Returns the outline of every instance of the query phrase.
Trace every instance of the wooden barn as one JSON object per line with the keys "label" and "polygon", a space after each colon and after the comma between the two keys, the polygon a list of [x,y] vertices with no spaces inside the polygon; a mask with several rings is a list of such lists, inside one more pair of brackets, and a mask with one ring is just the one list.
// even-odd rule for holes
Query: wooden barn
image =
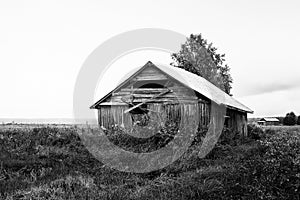
{"label": "wooden barn", "polygon": [[[89,108],[98,110],[98,122],[101,127],[109,129],[115,126],[128,127],[136,125],[145,125],[150,118],[157,120],[175,119],[187,112],[197,114],[198,118],[199,129],[208,127],[210,120],[210,112],[212,102],[226,104],[227,110],[225,125],[230,128],[235,132],[243,135],[247,135],[247,113],[253,113],[253,111],[222,91],[211,83],[205,79],[182,69],[174,67],[161,66],[155,65],[150,61],[143,66],[135,70],[126,78],[113,90]],[[159,113],[159,117],[155,118],[156,114]]]}
{"label": "wooden barn", "polygon": [[261,119],[257,122],[260,126],[261,125],[266,126],[279,125],[280,122],[279,119],[272,117],[266,117]]}

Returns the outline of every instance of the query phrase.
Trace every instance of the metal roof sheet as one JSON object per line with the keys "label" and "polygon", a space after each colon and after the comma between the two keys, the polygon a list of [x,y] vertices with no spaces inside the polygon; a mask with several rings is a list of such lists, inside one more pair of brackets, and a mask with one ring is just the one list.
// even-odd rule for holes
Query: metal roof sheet
{"label": "metal roof sheet", "polygon": [[231,96],[227,94],[223,91],[210,82],[205,79],[204,78],[180,68],[174,67],[169,67],[161,65],[158,65],[157,67],[177,80],[182,83],[194,90],[205,96],[211,100],[219,104],[221,103],[250,113],[254,112],[249,108],[238,101]]}

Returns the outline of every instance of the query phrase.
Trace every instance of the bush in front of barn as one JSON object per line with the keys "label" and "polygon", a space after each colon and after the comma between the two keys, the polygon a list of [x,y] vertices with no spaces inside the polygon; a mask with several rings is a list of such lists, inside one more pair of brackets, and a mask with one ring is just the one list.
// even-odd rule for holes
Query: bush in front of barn
{"label": "bush in front of barn", "polygon": [[[131,130],[129,130],[122,128],[118,126],[115,127],[111,130],[105,130],[105,135],[109,138],[110,142],[111,142],[120,147],[128,151],[131,151],[137,153],[142,153],[154,151],[159,149],[163,147],[169,143],[174,137],[178,132],[179,127],[178,122],[176,122],[169,120],[158,131],[152,136],[147,138],[139,137],[132,136],[129,132],[130,131],[135,131],[136,134],[139,134],[139,128],[138,126]],[[151,134],[155,129],[153,126],[146,130]],[[144,130],[141,131],[145,131],[145,128]]]}
{"label": "bush in front of barn", "polygon": [[264,138],[265,132],[264,134],[264,130],[260,127],[254,124],[249,124],[247,125],[247,129],[248,133],[247,136],[252,139],[257,140]]}

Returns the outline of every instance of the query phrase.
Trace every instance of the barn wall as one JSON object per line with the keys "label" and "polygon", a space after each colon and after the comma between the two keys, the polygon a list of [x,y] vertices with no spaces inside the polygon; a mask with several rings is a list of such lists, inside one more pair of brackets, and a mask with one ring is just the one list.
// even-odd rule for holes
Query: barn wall
{"label": "barn wall", "polygon": [[[161,121],[170,120],[181,120],[185,118],[185,116],[190,116],[191,113],[194,113],[195,118],[199,123],[199,128],[207,128],[209,124],[210,116],[210,111],[209,104],[205,103],[201,103],[193,102],[195,103],[177,104],[148,103],[148,109],[152,111],[149,112],[149,116],[151,120]],[[134,123],[134,122],[130,113],[124,113],[125,110],[129,108],[129,106],[119,106],[113,105],[115,106],[101,106],[98,110],[98,120],[99,126],[109,129],[115,126],[120,126],[127,129],[131,129]]]}
{"label": "barn wall", "polygon": [[148,81],[148,80],[152,81],[155,80],[159,81],[161,80],[165,80],[169,79],[169,77],[163,73],[157,68],[152,66],[150,66],[141,71],[138,75],[131,79],[131,82],[144,81]]}
{"label": "barn wall", "polygon": [[[199,124],[200,129],[207,129],[210,121],[210,104],[203,102],[198,103],[180,104],[174,104],[152,103],[148,104],[148,109],[153,110],[149,114],[152,119],[161,121],[164,120],[173,120],[180,119],[181,114],[186,115],[192,111],[197,111],[199,114],[198,118]],[[124,113],[124,111],[130,107],[126,105],[120,106],[102,106],[98,109],[98,113],[99,125],[109,129],[116,125],[128,128],[132,128],[133,122],[132,118],[130,113]],[[226,126],[232,130],[233,132],[238,133],[244,136],[247,136],[247,114],[229,109],[228,109],[227,113],[228,119]],[[182,113],[185,111],[186,113]]]}
{"label": "barn wall", "polygon": [[132,120],[129,114],[125,115],[124,112],[124,111],[130,107],[128,106],[101,106],[98,110],[98,121],[99,125],[108,129],[109,129],[116,125],[123,126],[126,124],[130,125],[132,124]]}
{"label": "barn wall", "polygon": [[199,129],[207,129],[210,122],[210,106],[211,104],[207,102],[200,101],[198,104],[199,106],[199,113],[200,117],[199,124]]}
{"label": "barn wall", "polygon": [[[178,119],[183,112],[183,111],[190,112],[195,109],[199,114],[199,129],[205,129],[208,127],[210,120],[210,104],[203,102],[198,103],[182,104],[174,104],[152,103],[148,104],[148,109],[149,109],[155,112],[151,112],[150,117],[160,121],[168,119]],[[133,124],[131,114],[123,112],[130,107],[126,105],[121,106],[101,106],[98,110],[98,119],[99,125],[109,129],[110,128],[117,125],[122,127],[131,128]],[[229,109],[228,109],[227,113],[228,119],[226,126],[236,133],[246,136],[247,134],[247,114]],[[160,112],[160,114],[156,114]],[[157,117],[160,116],[161,118]]]}
{"label": "barn wall", "polygon": [[[173,91],[160,97],[156,98],[155,102],[168,103],[166,102],[172,103],[176,102],[189,103],[195,102],[198,99],[193,90],[190,89],[185,86],[177,81],[169,77],[163,73],[156,67],[147,67],[134,77],[131,80],[116,91],[113,92],[111,99],[111,101],[115,102],[124,103],[124,98],[128,97],[134,93],[134,97],[133,103],[138,103],[146,100],[152,97],[156,94],[160,93],[168,88]],[[149,83],[156,83],[162,86],[167,87],[165,88],[142,88]]]}
{"label": "barn wall", "polygon": [[279,122],[271,121],[266,121],[265,124],[267,126],[274,126],[272,125],[276,126],[274,125],[279,125]]}
{"label": "barn wall", "polygon": [[227,112],[227,116],[230,117],[226,120],[228,120],[226,126],[232,130],[233,132],[238,133],[241,135],[246,136],[247,136],[247,113],[236,111],[237,110],[228,109]]}

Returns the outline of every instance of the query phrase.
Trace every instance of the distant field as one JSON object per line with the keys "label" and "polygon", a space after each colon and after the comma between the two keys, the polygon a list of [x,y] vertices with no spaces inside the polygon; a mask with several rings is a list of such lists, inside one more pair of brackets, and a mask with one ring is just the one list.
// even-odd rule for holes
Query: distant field
{"label": "distant field", "polygon": [[267,129],[282,131],[284,130],[285,131],[299,131],[300,133],[300,125],[289,126],[285,126],[281,125],[282,126],[261,126],[262,128]]}
{"label": "distant field", "polygon": [[290,127],[279,126],[275,127],[253,128],[248,138],[238,138],[228,142],[221,140],[214,149],[204,160],[197,157],[198,143],[194,144],[182,158],[166,168],[162,170],[144,174],[138,174],[121,172],[108,168],[90,154],[83,145],[78,135],[78,130],[84,128],[84,125],[54,125],[0,125],[0,199],[144,199],[299,199],[300,173],[300,126]]}

